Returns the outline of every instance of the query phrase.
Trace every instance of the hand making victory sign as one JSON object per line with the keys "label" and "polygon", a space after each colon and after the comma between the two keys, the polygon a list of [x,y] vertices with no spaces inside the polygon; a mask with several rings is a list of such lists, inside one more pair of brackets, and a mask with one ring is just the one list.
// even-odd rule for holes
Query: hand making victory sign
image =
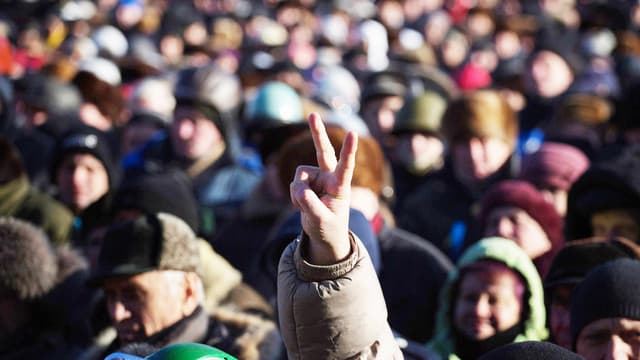
{"label": "hand making victory sign", "polygon": [[339,159],[336,159],[335,151],[326,132],[325,127],[318,114],[311,114],[309,118],[309,125],[315,149],[318,166],[299,166],[290,187],[290,194],[293,205],[301,211],[301,220],[303,229],[310,239],[309,246],[309,261],[318,265],[327,265],[336,263],[350,255],[351,247],[348,232],[349,210],[352,177],[355,165],[355,156],[357,148],[357,137],[353,132],[349,132],[345,137]]}

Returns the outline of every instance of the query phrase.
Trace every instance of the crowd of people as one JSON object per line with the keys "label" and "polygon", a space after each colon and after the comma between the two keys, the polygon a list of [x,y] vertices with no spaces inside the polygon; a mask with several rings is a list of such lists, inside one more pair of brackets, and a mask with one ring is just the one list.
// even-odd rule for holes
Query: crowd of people
{"label": "crowd of people", "polygon": [[195,352],[247,359],[563,359],[640,358],[640,120],[640,4],[634,1],[564,0],[21,0],[0,3],[0,359],[48,358],[89,360],[130,356],[161,358],[174,351],[192,351],[175,344],[190,343]]}

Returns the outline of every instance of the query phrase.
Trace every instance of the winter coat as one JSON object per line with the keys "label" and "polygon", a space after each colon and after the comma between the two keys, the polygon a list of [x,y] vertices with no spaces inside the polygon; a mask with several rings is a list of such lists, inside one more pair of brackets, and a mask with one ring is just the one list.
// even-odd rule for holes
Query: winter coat
{"label": "winter coat", "polygon": [[285,202],[274,198],[266,188],[266,184],[262,182],[252,192],[236,214],[216,235],[211,243],[215,250],[224,257],[236,268],[242,273],[245,282],[259,291],[266,298],[270,298],[272,294],[262,290],[264,286],[263,268],[261,266],[262,257],[272,229],[287,212],[290,208],[289,199]]}
{"label": "winter coat", "polygon": [[216,158],[204,159],[200,160],[195,164],[187,163],[176,154],[171,143],[170,137],[166,134],[161,134],[153,138],[143,146],[126,156],[123,160],[123,165],[126,174],[147,173],[159,173],[171,167],[178,167],[185,171],[192,180],[195,195],[201,210],[205,210],[213,214],[213,219],[206,216],[200,226],[200,232],[206,235],[214,234],[234,214],[260,180],[260,175],[238,160],[234,159],[229,149],[225,150]]}
{"label": "winter coat", "polygon": [[393,330],[414,341],[425,343],[431,338],[435,320],[439,293],[447,278],[449,273],[454,267],[448,258],[434,246],[425,240],[415,235],[400,229],[384,226],[378,235],[382,263],[379,278],[389,314],[389,322]]}
{"label": "winter coat", "polygon": [[366,251],[361,243],[352,234],[352,251],[348,258],[334,265],[322,266],[312,264],[303,259],[308,240],[305,235],[293,242],[285,249],[280,261],[278,275],[278,310],[281,333],[290,359],[403,359],[387,321],[387,314],[383,296],[373,267]]}
{"label": "winter coat", "polygon": [[565,227],[566,241],[581,239],[593,236],[591,225],[591,217],[595,212],[612,209],[640,209],[640,144],[613,149],[599,160],[593,163],[591,167],[573,184],[569,191],[567,203],[567,213],[565,219]]}
{"label": "winter coat", "polygon": [[92,300],[96,296],[95,291],[86,288],[85,283],[89,275],[88,266],[81,256],[66,247],[55,248],[57,260],[57,281],[54,287],[42,296],[35,299],[25,300],[32,317],[30,323],[23,329],[18,338],[12,339],[3,339],[0,349],[0,359],[7,360],[38,359],[65,360],[77,359],[82,353],[89,339],[89,325],[87,318]]}
{"label": "winter coat", "polygon": [[451,158],[446,159],[445,167],[439,172],[430,177],[412,194],[408,196],[404,206],[397,214],[398,227],[413,233],[431,242],[453,260],[458,258],[469,239],[466,238],[477,231],[473,227],[474,217],[478,210],[478,203],[481,197],[488,188],[499,181],[512,178],[518,165],[518,160],[517,156],[512,156],[496,173],[484,180],[473,189],[459,181],[454,174]]}
{"label": "winter coat", "polygon": [[273,315],[273,310],[266,300],[252,288],[242,281],[242,274],[237,270],[225,259],[211,248],[210,244],[204,240],[199,239],[198,243],[202,267],[202,272],[201,277],[203,282],[205,293],[205,308],[207,312],[214,313],[221,306],[238,311],[260,315],[270,319]]}
{"label": "winter coat", "polygon": [[[154,348],[160,348],[174,343],[190,342],[206,344],[220,349],[240,359],[253,360],[267,360],[280,358],[283,351],[279,334],[274,323],[257,316],[226,309],[220,308],[213,314],[208,314],[202,307],[198,307],[192,314],[182,319],[173,325],[153,335],[145,343]],[[120,346],[117,337],[99,359],[119,350]]]}
{"label": "winter coat", "polygon": [[43,229],[53,244],[62,245],[69,243],[71,239],[73,217],[70,211],[63,205],[51,197],[37,190],[31,186],[26,174],[16,179],[7,183],[0,185],[0,216],[10,216],[28,221]]}
{"label": "winter coat", "polygon": [[457,264],[457,270],[452,271],[441,293],[440,304],[438,311],[436,326],[436,333],[433,340],[428,344],[429,348],[438,353],[444,359],[454,360],[460,358],[456,355],[455,342],[451,320],[452,306],[456,299],[452,298],[455,287],[459,281],[460,269],[474,262],[484,259],[489,259],[501,262],[521,275],[526,283],[528,298],[524,300],[528,308],[528,316],[524,321],[524,331],[516,337],[514,341],[539,341],[547,338],[548,332],[545,326],[546,315],[542,282],[534,265],[524,252],[511,240],[494,237],[484,239],[473,245],[462,255]]}

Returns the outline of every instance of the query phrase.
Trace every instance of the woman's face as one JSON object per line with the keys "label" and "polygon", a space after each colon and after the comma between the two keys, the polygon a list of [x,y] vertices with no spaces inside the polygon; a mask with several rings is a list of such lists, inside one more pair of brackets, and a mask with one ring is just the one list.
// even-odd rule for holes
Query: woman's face
{"label": "woman's face", "polygon": [[510,206],[502,206],[491,210],[487,218],[487,223],[484,232],[484,236],[498,236],[513,240],[518,244],[531,259],[535,259],[551,250],[552,244],[545,232],[538,222],[534,219],[525,211],[519,208]]}
{"label": "woman's face", "polygon": [[474,340],[484,340],[512,327],[519,322],[522,309],[522,295],[524,287],[521,281],[513,271],[505,268],[501,268],[495,271],[487,270],[471,271],[463,276],[455,303],[453,324],[457,330],[468,338]]}

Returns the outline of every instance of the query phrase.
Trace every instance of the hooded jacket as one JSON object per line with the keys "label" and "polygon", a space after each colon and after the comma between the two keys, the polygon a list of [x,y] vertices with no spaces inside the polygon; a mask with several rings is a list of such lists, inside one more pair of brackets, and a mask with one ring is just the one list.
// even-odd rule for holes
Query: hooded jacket
{"label": "hooded jacket", "polygon": [[450,315],[455,299],[452,298],[455,286],[459,281],[460,269],[479,260],[489,259],[503,263],[521,275],[525,281],[527,290],[524,295],[529,297],[523,300],[529,310],[525,312],[528,316],[524,321],[524,331],[517,335],[514,341],[539,341],[547,338],[548,332],[545,326],[546,318],[543,289],[541,280],[534,265],[524,252],[512,241],[504,238],[494,237],[484,239],[475,244],[464,253],[458,262],[456,270],[452,271],[441,292],[440,303],[436,323],[436,332],[434,338],[427,346],[432,350],[440,354],[441,358],[450,360],[459,359],[455,347],[455,342]]}
{"label": "hooded jacket", "polygon": [[0,216],[9,216],[29,221],[42,228],[53,244],[62,245],[69,243],[71,239],[72,223],[73,217],[71,213],[65,206],[46,194],[41,192],[30,185],[27,175],[23,175],[5,184],[0,184]]}

